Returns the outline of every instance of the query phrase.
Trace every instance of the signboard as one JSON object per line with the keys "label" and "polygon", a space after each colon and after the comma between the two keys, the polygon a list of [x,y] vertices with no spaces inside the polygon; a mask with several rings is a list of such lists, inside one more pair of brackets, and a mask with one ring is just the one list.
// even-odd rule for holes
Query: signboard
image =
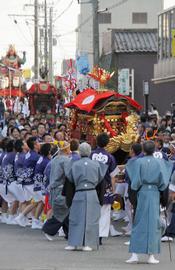
{"label": "signboard", "polygon": [[123,95],[128,95],[129,97],[130,89],[130,73],[129,69],[125,69],[127,68],[119,70],[118,75],[118,93],[122,94]]}
{"label": "signboard", "polygon": [[172,42],[171,47],[171,51],[172,57],[175,57],[175,29],[172,29],[171,32],[171,38]]}
{"label": "signboard", "polygon": [[147,81],[143,81],[143,94],[145,95],[149,95],[149,82]]}

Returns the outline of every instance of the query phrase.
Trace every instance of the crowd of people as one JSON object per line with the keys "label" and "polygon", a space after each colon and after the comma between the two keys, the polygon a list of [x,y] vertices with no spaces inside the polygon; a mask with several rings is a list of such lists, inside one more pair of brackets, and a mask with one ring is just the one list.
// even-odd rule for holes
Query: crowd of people
{"label": "crowd of people", "polygon": [[[99,134],[96,139],[96,148],[92,148],[86,141],[79,141],[71,137],[68,127],[68,118],[64,117],[38,114],[34,116],[25,117],[22,113],[14,115],[8,111],[4,112],[0,136],[0,198],[1,212],[0,221],[9,225],[29,226],[33,229],[41,229],[48,240],[52,241],[58,234],[64,236],[68,241],[68,245],[64,248],[71,251],[76,250],[90,251],[99,248],[104,237],[126,235],[131,236],[130,241],[126,242],[132,255],[126,263],[139,262],[139,253],[148,254],[148,263],[155,264],[159,262],[153,255],[160,253],[160,241],[172,241],[175,236],[175,175],[174,171],[175,153],[175,135],[174,116],[168,112],[164,117],[160,117],[155,107],[149,117],[141,116],[138,125],[139,140],[132,145],[130,153],[125,154],[121,165],[117,159],[117,155],[113,156],[104,149],[109,142],[109,136],[106,132]],[[168,214],[167,222],[162,215],[160,223],[160,212],[166,207]],[[124,219],[127,226],[122,227],[115,221]]]}

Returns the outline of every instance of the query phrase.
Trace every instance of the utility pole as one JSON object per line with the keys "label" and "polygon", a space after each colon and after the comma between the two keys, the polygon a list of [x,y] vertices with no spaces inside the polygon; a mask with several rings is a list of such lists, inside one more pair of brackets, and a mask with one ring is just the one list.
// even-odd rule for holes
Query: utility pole
{"label": "utility pole", "polygon": [[48,73],[48,31],[47,16],[47,4],[46,0],[45,0],[44,11],[45,15],[44,13],[45,20],[44,18],[45,24],[45,28],[44,43],[44,56],[45,62],[44,60],[45,64],[45,72],[46,76],[45,78],[47,81]]}
{"label": "utility pole", "polygon": [[53,9],[54,8],[50,7],[49,14],[49,81],[52,85],[53,83]]}
{"label": "utility pole", "polygon": [[39,78],[39,63],[38,58],[39,54],[38,53],[39,49],[38,42],[38,0],[34,0],[34,76],[35,82],[38,82]]}
{"label": "utility pole", "polygon": [[98,0],[94,0],[90,3],[92,3],[93,21],[93,62],[94,66],[97,65],[98,65],[99,61],[99,28],[98,11]]}

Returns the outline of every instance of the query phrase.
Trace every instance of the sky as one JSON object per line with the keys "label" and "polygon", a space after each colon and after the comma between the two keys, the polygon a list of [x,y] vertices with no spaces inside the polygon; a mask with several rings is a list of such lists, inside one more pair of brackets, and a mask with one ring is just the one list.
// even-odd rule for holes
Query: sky
{"label": "sky", "polygon": [[[34,53],[33,44],[33,33],[34,23],[31,17],[27,17],[7,16],[10,14],[18,14],[29,15],[33,14],[34,7],[25,7],[24,4],[33,4],[34,0],[0,0],[1,13],[0,14],[0,58],[5,54],[8,48],[9,44],[15,44],[16,49],[21,57],[23,51],[27,51],[27,61],[24,67],[31,67],[33,64]],[[54,30],[54,34],[59,35],[64,35],[57,38],[57,45],[53,49],[53,54],[54,70],[56,74],[59,74],[61,70],[61,63],[64,58],[75,58],[76,42],[76,34],[74,31],[77,26],[79,10],[80,6],[78,5],[77,0],[73,0],[72,4],[64,14],[59,18],[55,21]],[[47,3],[54,3],[54,18],[61,14],[70,4],[72,0],[47,0]],[[164,3],[165,8],[175,5],[175,0],[165,0]],[[66,35],[63,34],[69,32],[73,32]],[[41,3],[42,3],[42,0],[37,0]]]}
{"label": "sky", "polygon": [[[0,16],[0,58],[5,54],[8,48],[9,44],[14,44],[19,55],[22,56],[22,52],[25,51],[28,53],[26,55],[27,59],[25,67],[29,67],[33,64],[34,52],[33,46],[34,42],[34,37],[33,33],[34,27],[33,17],[27,17],[7,16],[10,14],[18,14],[29,15],[33,14],[34,10],[33,6],[24,7],[25,4],[33,4],[35,0],[7,0],[9,1],[0,0],[1,11]],[[58,73],[60,72],[61,63],[64,58],[75,58],[76,38],[75,28],[77,27],[78,16],[79,12],[79,6],[77,0],[73,0],[73,3],[67,11],[59,18],[55,21],[54,26],[54,35],[60,35],[72,31],[73,33],[57,38],[57,46],[53,47],[53,58],[55,72]],[[54,19],[59,15],[69,6],[72,1],[70,0],[47,0],[47,4],[52,3],[54,4]],[[44,1],[38,0],[40,4]]]}
{"label": "sky", "polygon": [[167,8],[172,7],[170,6],[175,6],[175,0],[164,0],[164,7]]}

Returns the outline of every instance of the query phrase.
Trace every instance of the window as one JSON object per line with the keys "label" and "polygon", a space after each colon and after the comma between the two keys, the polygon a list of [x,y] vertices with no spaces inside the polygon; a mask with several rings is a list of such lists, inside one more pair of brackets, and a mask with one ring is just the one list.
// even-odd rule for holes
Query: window
{"label": "window", "polygon": [[132,23],[135,24],[147,24],[147,19],[148,21],[147,14],[148,13],[132,13]]}
{"label": "window", "polygon": [[111,24],[111,13],[100,13],[99,12],[98,17],[99,24]]}
{"label": "window", "polygon": [[159,59],[174,57],[175,57],[175,10],[173,9],[171,10],[169,10],[159,15],[159,29],[158,34],[159,32],[158,45],[158,50],[159,54],[158,55]]}

